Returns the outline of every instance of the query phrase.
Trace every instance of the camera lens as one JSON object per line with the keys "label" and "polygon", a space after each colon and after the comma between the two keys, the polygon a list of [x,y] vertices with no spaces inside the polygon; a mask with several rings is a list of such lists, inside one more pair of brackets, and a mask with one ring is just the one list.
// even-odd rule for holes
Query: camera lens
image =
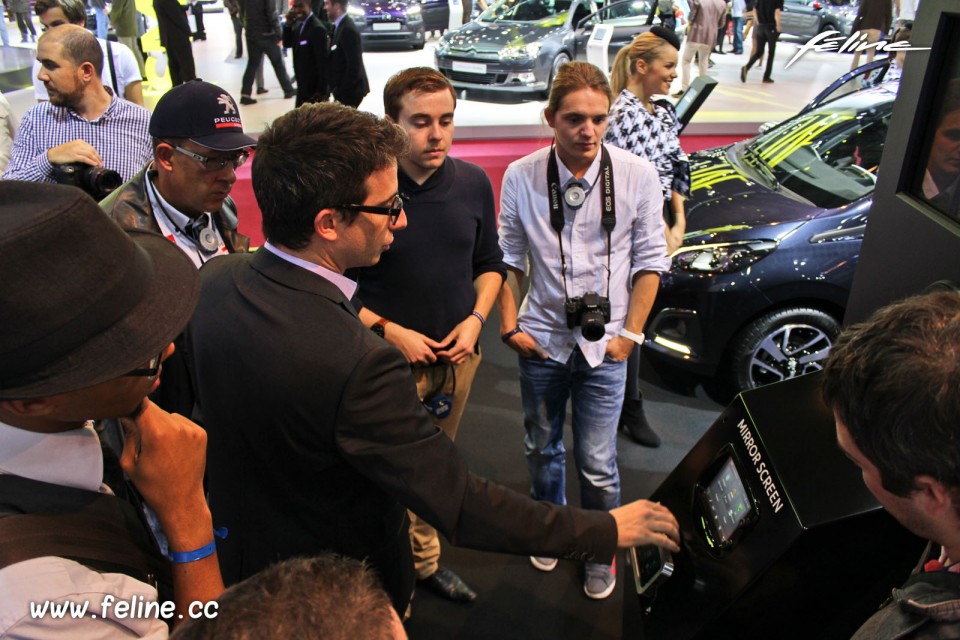
{"label": "camera lens", "polygon": [[84,188],[96,199],[102,199],[108,195],[121,185],[123,181],[120,175],[115,171],[102,167],[89,167],[84,177]]}
{"label": "camera lens", "polygon": [[598,341],[604,337],[605,333],[605,327],[604,318],[602,312],[598,310],[590,310],[584,312],[581,316],[581,333],[586,340],[593,342]]}

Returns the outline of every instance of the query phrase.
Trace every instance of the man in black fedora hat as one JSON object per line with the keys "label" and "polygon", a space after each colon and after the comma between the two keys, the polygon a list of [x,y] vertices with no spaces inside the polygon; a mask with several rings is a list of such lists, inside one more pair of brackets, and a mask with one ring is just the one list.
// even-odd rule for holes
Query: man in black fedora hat
{"label": "man in black fedora hat", "polygon": [[[123,227],[145,229],[162,234],[174,243],[198,267],[214,257],[249,250],[249,238],[237,231],[238,221],[237,208],[229,194],[237,178],[236,171],[248,158],[256,140],[244,134],[236,103],[226,91],[216,85],[196,79],[174,87],[159,100],[150,120],[149,130],[152,137],[153,158],[144,169],[101,202],[102,208]],[[193,409],[193,395],[182,342],[177,340],[177,351],[167,364],[167,375],[162,386],[150,396],[160,407],[190,417]]]}
{"label": "man in black fedora hat", "polygon": [[[0,181],[0,341],[0,630],[1,637],[166,637],[166,621],[193,614],[222,591],[211,518],[202,487],[206,442],[204,431],[184,418],[166,413],[144,397],[158,384],[163,362],[172,352],[171,342],[191,316],[200,289],[195,268],[167,239],[145,231],[122,232],[87,195],[72,187]],[[117,461],[87,420],[120,418],[127,436],[118,462],[133,486],[116,470]],[[156,515],[169,543],[171,565],[155,549],[139,508],[140,497]],[[173,603],[158,601],[157,582],[173,585]]]}

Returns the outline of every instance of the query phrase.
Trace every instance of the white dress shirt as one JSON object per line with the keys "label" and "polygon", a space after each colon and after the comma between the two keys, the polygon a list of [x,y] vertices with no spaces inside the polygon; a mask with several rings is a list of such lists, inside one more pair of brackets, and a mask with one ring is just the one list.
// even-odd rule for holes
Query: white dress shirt
{"label": "white dress shirt", "polygon": [[[119,600],[157,601],[155,588],[124,574],[94,571],[77,562],[58,557],[46,556],[17,563],[0,570],[0,638],[11,638],[91,640],[121,638],[141,638],[160,639],[168,637],[168,628],[161,619],[118,617],[114,607],[101,607],[105,596],[110,595]],[[91,491],[110,492],[102,483],[103,461],[98,437],[90,424],[78,429],[52,434],[30,432],[0,422],[0,473]],[[73,617],[69,614],[60,619],[53,619],[49,612],[44,617],[33,617],[30,605],[41,606],[47,601],[58,603],[72,602],[81,605],[89,603],[85,615]]]}
{"label": "white dress shirt", "polygon": [[[628,309],[633,276],[640,271],[665,272],[669,267],[662,214],[663,198],[657,172],[649,161],[617,148],[606,146],[613,166],[616,224],[611,236],[609,294],[607,284],[607,235],[601,224],[603,182],[599,178],[601,153],[583,176],[591,187],[582,206],[576,211],[563,204],[565,223],[562,233],[563,251],[566,263],[566,294],[570,299],[591,291],[610,298],[612,315],[603,339],[593,343],[583,338],[580,326],[568,330],[566,322],[560,251],[557,235],[551,226],[548,197],[547,168],[550,148],[541,149],[511,164],[504,175],[499,220],[500,243],[506,264],[527,274],[530,279],[530,288],[520,308],[519,326],[541,346],[552,360],[565,363],[578,345],[592,368],[602,363],[607,342],[622,328]],[[558,159],[560,184],[564,186],[573,175]]]}

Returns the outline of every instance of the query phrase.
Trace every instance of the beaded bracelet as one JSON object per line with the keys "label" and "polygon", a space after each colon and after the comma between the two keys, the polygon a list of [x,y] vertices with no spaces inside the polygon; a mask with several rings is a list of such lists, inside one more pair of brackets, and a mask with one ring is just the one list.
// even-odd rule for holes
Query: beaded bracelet
{"label": "beaded bracelet", "polygon": [[506,344],[510,338],[519,333],[524,333],[523,329],[519,326],[514,329],[502,335],[501,334],[501,338],[502,342]]}

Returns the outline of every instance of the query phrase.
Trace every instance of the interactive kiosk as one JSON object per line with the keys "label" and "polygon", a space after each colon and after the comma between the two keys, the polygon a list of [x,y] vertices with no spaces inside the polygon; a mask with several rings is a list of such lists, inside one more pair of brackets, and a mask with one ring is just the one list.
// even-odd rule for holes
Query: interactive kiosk
{"label": "interactive kiosk", "polygon": [[924,545],[883,511],[863,483],[860,472],[837,448],[833,416],[819,398],[819,374],[812,374],[740,394],[650,498],[667,506],[677,516],[682,534],[682,551],[672,557],[671,576],[656,586],[658,558],[641,548],[633,582],[626,579],[624,637],[655,639],[848,638],[912,569]]}
{"label": "interactive kiosk", "polygon": [[[656,639],[849,638],[886,598],[892,588],[903,584],[924,546],[883,511],[865,487],[859,471],[836,446],[833,419],[817,392],[819,373],[742,393],[726,410],[652,496],[676,514],[682,531],[682,552],[663,559],[644,549],[635,557],[635,579],[625,596],[624,637]],[[860,322],[881,306],[931,288],[946,288],[960,284],[960,163],[956,162],[960,127],[960,5],[954,0],[923,0],[914,24],[899,91],[885,144],[859,262],[845,316],[845,323]],[[668,563],[666,573],[658,569],[662,561]]]}

